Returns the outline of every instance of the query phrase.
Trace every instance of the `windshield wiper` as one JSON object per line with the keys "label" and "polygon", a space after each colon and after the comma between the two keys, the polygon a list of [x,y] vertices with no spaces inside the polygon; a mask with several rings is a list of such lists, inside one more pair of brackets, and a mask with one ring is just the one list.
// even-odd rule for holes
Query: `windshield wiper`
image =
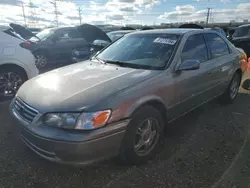
{"label": "windshield wiper", "polygon": [[106,61],[103,60],[97,57],[94,57],[90,60],[94,60],[95,59],[99,62],[106,65],[107,64]]}
{"label": "windshield wiper", "polygon": [[144,66],[142,65],[130,63],[122,61],[117,61],[119,60],[115,61],[117,60],[105,60],[106,63],[114,64],[119,66],[122,67],[126,67],[138,69],[143,69]]}

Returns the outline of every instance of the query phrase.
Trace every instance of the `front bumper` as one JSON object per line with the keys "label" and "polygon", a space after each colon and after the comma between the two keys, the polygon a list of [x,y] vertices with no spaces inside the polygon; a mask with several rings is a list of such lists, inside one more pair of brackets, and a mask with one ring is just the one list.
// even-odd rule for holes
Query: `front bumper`
{"label": "front bumper", "polygon": [[[118,154],[120,147],[125,131],[126,130],[122,130],[103,137],[92,139],[85,141],[79,142],[65,141],[61,141],[50,139],[44,138],[34,134],[28,130],[21,126],[21,138],[24,143],[32,150],[37,154],[42,157],[48,160],[61,163],[67,164],[82,165],[89,164],[115,156]],[[109,125],[112,126],[126,126],[127,122],[125,121],[115,125]]]}
{"label": "front bumper", "polygon": [[[70,130],[65,130],[48,126],[40,123],[27,123],[19,116],[17,111],[13,107],[13,100],[10,106],[10,110],[12,114],[15,118],[20,126],[21,130],[21,138],[26,145],[32,150],[39,155],[44,158],[51,161],[67,164],[72,164],[76,165],[81,164],[91,164],[91,163],[109,158],[118,154],[129,120],[125,120],[115,123],[107,125],[106,127],[90,131]],[[35,118],[39,119],[40,113]]]}

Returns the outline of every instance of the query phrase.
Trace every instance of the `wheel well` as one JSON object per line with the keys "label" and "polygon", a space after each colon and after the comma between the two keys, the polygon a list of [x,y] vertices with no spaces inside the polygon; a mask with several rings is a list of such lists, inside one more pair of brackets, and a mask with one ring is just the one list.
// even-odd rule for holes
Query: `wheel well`
{"label": "wheel well", "polygon": [[241,69],[237,69],[235,73],[241,74],[240,75],[241,79],[242,77],[242,73]]}
{"label": "wheel well", "polygon": [[163,118],[165,126],[167,122],[167,110],[165,106],[160,102],[156,100],[152,100],[154,101],[150,101],[143,105],[148,105],[153,107],[157,109],[161,114]]}
{"label": "wheel well", "polygon": [[25,70],[26,69],[24,69],[21,67],[17,65],[13,64],[3,64],[5,65],[0,65],[0,69],[8,68],[11,69],[17,69],[23,73],[23,75],[27,76],[26,77],[27,80],[28,78],[27,74]]}

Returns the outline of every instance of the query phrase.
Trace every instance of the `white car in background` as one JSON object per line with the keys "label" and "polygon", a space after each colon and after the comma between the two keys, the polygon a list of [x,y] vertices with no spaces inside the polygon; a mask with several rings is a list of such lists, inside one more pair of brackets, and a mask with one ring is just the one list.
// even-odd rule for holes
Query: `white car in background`
{"label": "white car in background", "polygon": [[31,52],[21,47],[20,44],[25,41],[12,27],[4,26],[0,26],[0,102],[3,101],[8,100],[14,97],[17,91],[22,84],[27,80],[38,75],[39,72],[35,65],[35,59]]}

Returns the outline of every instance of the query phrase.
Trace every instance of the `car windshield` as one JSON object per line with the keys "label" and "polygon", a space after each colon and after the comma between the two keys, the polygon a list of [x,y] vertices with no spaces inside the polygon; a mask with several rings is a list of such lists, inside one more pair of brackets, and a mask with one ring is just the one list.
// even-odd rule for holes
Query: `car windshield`
{"label": "car windshield", "polygon": [[180,36],[175,34],[134,34],[132,35],[128,35],[115,42],[99,54],[97,58],[105,62],[110,63],[125,65],[129,67],[136,67],[144,69],[163,69],[170,58],[172,54],[176,44]]}
{"label": "car windshield", "polygon": [[[36,34],[37,37],[42,41],[43,41],[54,33],[54,30],[52,29],[46,29]],[[29,40],[37,40],[37,38],[35,37],[33,37]]]}
{"label": "car windshield", "polygon": [[236,30],[233,35],[233,38],[239,37],[243,37],[250,36],[250,26],[245,26],[247,27],[241,27],[237,29]]}

